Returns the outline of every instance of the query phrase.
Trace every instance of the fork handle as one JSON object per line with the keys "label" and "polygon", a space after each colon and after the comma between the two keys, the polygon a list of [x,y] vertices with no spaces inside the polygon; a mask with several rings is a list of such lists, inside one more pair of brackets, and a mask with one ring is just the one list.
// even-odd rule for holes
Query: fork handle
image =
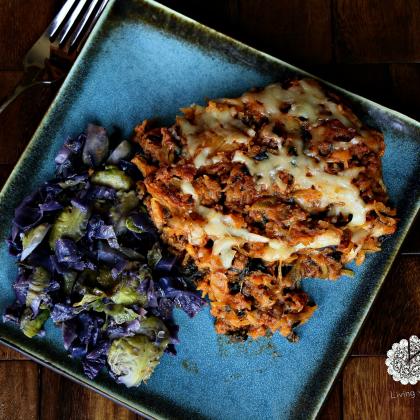
{"label": "fork handle", "polygon": [[50,85],[54,83],[56,81],[52,80],[47,80],[43,81],[36,81],[31,83],[25,84],[20,84],[16,87],[14,91],[0,106],[0,114],[19,96],[28,89],[38,85]]}

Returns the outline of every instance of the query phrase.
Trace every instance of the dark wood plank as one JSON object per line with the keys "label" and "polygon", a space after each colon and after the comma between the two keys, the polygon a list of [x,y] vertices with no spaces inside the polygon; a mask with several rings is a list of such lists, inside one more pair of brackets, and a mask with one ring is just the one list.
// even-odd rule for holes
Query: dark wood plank
{"label": "dark wood plank", "polygon": [[332,56],[330,0],[297,0],[293,1],[239,0],[218,0],[210,2],[199,2],[192,0],[183,1],[169,0],[161,0],[161,2],[197,20],[234,37],[250,45],[270,53],[282,59],[295,63],[327,63],[331,61]]}
{"label": "dark wood plank", "polygon": [[420,420],[420,394],[419,390],[417,390],[417,394],[414,403],[414,419],[418,420],[419,418]]}
{"label": "dark wood plank", "polygon": [[334,0],[334,31],[335,53],[337,62],[355,63],[396,62],[407,62],[419,60],[420,27],[418,23],[420,19],[420,1],[414,0]]}
{"label": "dark wood plank", "polygon": [[401,254],[405,254],[420,255],[420,235],[417,233],[420,232],[420,215],[417,215],[416,219],[413,224],[401,248]]}
{"label": "dark wood plank", "polygon": [[389,65],[385,64],[374,64],[365,63],[361,64],[342,64],[320,65],[311,65],[306,68],[317,76],[322,78],[341,87],[384,105],[391,107],[395,105],[395,100],[392,87],[392,79],[390,74]]}
{"label": "dark wood plank", "polygon": [[332,58],[331,23],[330,0],[271,1],[268,5],[266,1],[243,0],[238,2],[238,29],[243,40],[280,58],[295,63],[329,63]]}
{"label": "dark wood plank", "polygon": [[420,64],[377,64],[364,63],[360,64],[309,65],[305,68],[315,75],[346,89],[393,109],[403,113],[415,119],[420,120],[420,109],[416,100],[420,94]]}
{"label": "dark wood plank", "polygon": [[4,99],[7,96],[13,91],[13,89],[18,83],[22,77],[23,71],[19,70],[8,71],[6,70],[1,70],[0,77],[0,100]]}
{"label": "dark wood plank", "polygon": [[[35,87],[20,95],[0,116],[0,165],[8,164],[14,165],[26,146],[53,98],[55,94],[56,88],[46,87]],[[13,91],[16,84],[19,80],[22,73],[19,71],[0,71],[0,98],[4,98]]]}
{"label": "dark wood plank", "polygon": [[5,70],[16,70],[22,68],[22,58],[27,51],[37,39],[41,35],[48,25],[62,1],[58,1],[20,0],[15,1],[0,1],[0,69]]}
{"label": "dark wood plank", "polygon": [[377,298],[362,330],[360,335],[352,349],[352,354],[357,355],[384,355],[391,347],[393,343],[410,336],[419,332],[420,318],[420,290],[419,286],[420,260],[417,256],[399,256],[395,262]]}
{"label": "dark wood plank", "polygon": [[318,420],[338,420],[342,418],[342,380],[340,376],[336,381],[333,387],[318,416]]}
{"label": "dark wood plank", "polygon": [[20,353],[13,350],[6,346],[2,345],[0,345],[0,360],[28,360],[30,359]]}
{"label": "dark wood plank", "polygon": [[359,357],[355,358],[350,358],[343,372],[343,409],[344,419],[349,420],[369,419],[372,420],[394,420],[398,419],[411,420],[416,420],[415,411],[418,410],[418,404],[420,393],[420,383],[414,386],[410,385],[403,385],[398,382],[395,382],[387,372],[387,368],[385,364],[385,357]]}
{"label": "dark wood plank", "polygon": [[157,0],[161,3],[183,14],[209,26],[230,35],[233,35],[237,33],[238,10],[238,0],[214,0],[210,2],[198,2],[194,0]]}
{"label": "dark wood plank", "polygon": [[38,367],[35,363],[28,361],[4,361],[0,363],[0,418],[7,420],[19,419],[32,420],[38,419],[39,404],[38,375]]}
{"label": "dark wood plank", "polygon": [[[418,98],[420,97],[420,63],[413,63],[399,64],[390,64],[390,73],[392,80],[393,95],[396,99],[395,105],[398,110],[420,121],[420,110]],[[420,51],[418,51],[418,56],[420,59]]]}
{"label": "dark wood plank", "polygon": [[140,420],[142,417],[96,393],[68,379],[61,376],[46,368],[42,368],[42,375],[41,388],[42,392],[41,403],[41,420],[55,420],[59,419],[74,420],[103,420],[108,419],[131,420]]}
{"label": "dark wood plank", "polygon": [[7,179],[13,168],[13,165],[7,164],[0,164],[0,188],[3,186]]}

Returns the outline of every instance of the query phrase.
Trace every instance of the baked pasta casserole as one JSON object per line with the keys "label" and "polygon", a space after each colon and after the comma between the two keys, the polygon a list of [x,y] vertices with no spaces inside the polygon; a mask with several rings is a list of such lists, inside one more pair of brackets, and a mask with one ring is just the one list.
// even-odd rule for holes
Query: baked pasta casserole
{"label": "baked pasta casserole", "polygon": [[183,113],[172,127],[157,127],[146,120],[135,128],[135,139],[143,151],[132,160],[144,175],[144,181],[138,184],[138,193],[145,196],[149,213],[166,244],[179,255],[186,268],[196,267],[197,288],[210,299],[217,332],[240,338],[265,336],[276,331],[294,342],[297,338],[293,329],[310,318],[316,307],[299,287],[300,279],[307,277],[333,280],[351,272],[344,267],[352,260],[361,265],[366,253],[379,251],[381,240],[396,230],[395,210],[389,207],[387,195],[381,172],[381,158],[384,153],[384,139],[380,132],[366,127],[335,93],[330,92],[314,80],[302,79],[273,84],[261,89],[254,89],[235,99],[209,100],[206,106],[195,105],[182,109]]}

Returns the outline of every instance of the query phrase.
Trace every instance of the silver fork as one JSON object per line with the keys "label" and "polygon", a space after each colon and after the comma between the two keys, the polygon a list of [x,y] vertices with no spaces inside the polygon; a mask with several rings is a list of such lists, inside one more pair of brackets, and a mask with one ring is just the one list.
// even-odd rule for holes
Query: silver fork
{"label": "silver fork", "polygon": [[109,0],[67,0],[49,26],[26,54],[23,61],[24,69],[24,75],[12,94],[0,105],[0,114],[23,92],[34,86],[41,85],[51,85],[63,80],[86,40],[106,6]]}

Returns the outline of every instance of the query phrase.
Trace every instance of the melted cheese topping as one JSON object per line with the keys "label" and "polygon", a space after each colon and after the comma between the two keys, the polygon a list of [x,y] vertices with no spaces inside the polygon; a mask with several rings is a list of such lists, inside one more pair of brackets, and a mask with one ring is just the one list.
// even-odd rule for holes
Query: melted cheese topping
{"label": "melted cheese topping", "polygon": [[[248,92],[236,99],[229,99],[209,102],[208,107],[194,106],[188,110],[188,117],[181,117],[177,120],[181,130],[181,134],[186,143],[187,158],[191,159],[196,168],[215,163],[220,160],[218,153],[232,152],[232,161],[244,164],[254,178],[257,189],[269,192],[274,188],[284,191],[290,187],[295,200],[301,207],[310,212],[314,209],[327,210],[330,216],[342,214],[353,216],[348,226],[353,231],[360,231],[359,235],[365,235],[366,214],[370,209],[360,197],[360,190],[351,182],[363,168],[354,168],[341,171],[336,175],[324,172],[324,163],[304,153],[300,132],[302,120],[311,127],[316,127],[321,120],[330,119],[337,119],[346,126],[360,129],[361,125],[356,117],[350,121],[341,105],[336,104],[327,97],[318,84],[307,80],[302,80],[285,90],[279,83],[271,85],[260,91]],[[319,234],[308,245],[299,244],[292,246],[286,240],[274,239],[259,235],[237,226],[231,217],[201,205],[191,183],[183,181],[181,187],[182,192],[190,195],[194,198],[196,205],[195,211],[203,217],[207,224],[201,227],[194,226],[189,235],[190,243],[197,244],[209,237],[214,241],[212,254],[219,257],[225,269],[230,267],[237,251],[246,242],[254,242],[262,244],[262,258],[267,261],[285,260],[300,249],[307,248],[320,248],[339,245],[341,235],[332,229]],[[274,140],[278,146],[278,150],[267,153],[268,159],[256,161],[244,152],[257,133],[238,118],[238,112],[247,106],[255,106],[258,111],[269,120],[262,128],[259,135]],[[282,138],[273,132],[277,123],[282,123],[296,151],[296,156],[289,156],[288,148],[282,146]],[[348,142],[335,142],[332,147],[345,150],[364,139],[358,135]],[[279,176],[280,170],[294,177],[292,185],[286,185]],[[316,193],[305,195],[305,191]]]}
{"label": "melted cheese topping", "polygon": [[[279,148],[278,155],[268,153],[269,158],[262,161],[256,161],[246,156],[240,151],[235,152],[233,159],[234,162],[240,162],[245,164],[251,174],[257,178],[256,183],[268,189],[275,183],[281,188],[283,183],[278,176],[278,171],[284,171],[293,176],[294,180],[293,189],[296,190],[314,188],[322,194],[318,204],[318,208],[329,208],[330,215],[337,215],[340,213],[347,215],[352,214],[353,218],[349,224],[351,226],[358,226],[364,224],[366,220],[366,206],[361,198],[359,189],[352,184],[352,180],[359,173],[360,169],[356,168],[349,169],[336,175],[329,174],[324,171],[323,165],[312,158],[306,156],[299,151],[298,156],[289,156],[284,148]],[[303,198],[297,200],[302,207],[311,207],[311,203],[307,203]]]}
{"label": "melted cheese topping", "polygon": [[193,124],[184,118],[178,118],[178,123],[187,142],[187,149],[190,156],[194,158],[194,163],[197,168],[213,163],[208,157],[214,154],[220,148],[226,149],[226,145],[243,144],[247,144],[252,136],[255,136],[255,131],[251,129],[235,117],[235,109],[224,104],[218,104],[212,101],[209,106],[205,107],[195,105],[194,123]]}
{"label": "melted cheese topping", "polygon": [[274,117],[278,116],[282,113],[281,108],[288,103],[291,107],[287,114],[294,116],[306,118],[312,124],[317,122],[320,117],[321,112],[331,113],[330,118],[335,118],[339,120],[346,126],[351,126],[351,122],[345,117],[336,104],[328,99],[318,85],[306,80],[301,80],[299,85],[290,87],[289,89],[283,89],[280,84],[273,84],[268,86],[260,92],[251,92],[245,93],[242,97],[243,102],[257,101],[264,106],[264,112],[267,116]]}
{"label": "melted cheese topping", "polygon": [[197,195],[191,183],[187,181],[182,181],[181,186],[181,191],[186,194],[190,194],[194,199],[196,203],[196,210],[206,221],[205,225],[200,229],[195,225],[193,230],[189,233],[189,239],[191,243],[198,243],[206,236],[214,241],[212,250],[212,254],[220,258],[224,268],[229,268],[237,251],[233,248],[238,248],[247,242],[252,242],[264,244],[261,256],[264,260],[271,262],[281,260],[285,260],[291,256],[294,252],[304,248],[321,248],[329,246],[337,246],[340,242],[340,235],[335,231],[325,231],[313,239],[310,243],[305,245],[301,243],[291,246],[285,241],[277,239],[272,239],[252,232],[244,228],[237,227],[235,222],[230,215],[225,215],[210,208],[200,205],[198,199]]}
{"label": "melted cheese topping", "polygon": [[[186,140],[188,154],[193,160],[194,164],[197,168],[214,163],[211,157],[220,150],[227,150],[240,144],[248,144],[256,134],[254,130],[246,126],[237,116],[237,110],[234,105],[245,106],[251,103],[257,103],[261,105],[260,112],[271,120],[281,122],[289,133],[299,131],[300,126],[298,118],[303,118],[313,125],[323,118],[337,119],[347,126],[355,125],[346,116],[341,107],[330,100],[321,89],[319,85],[307,80],[301,80],[298,85],[285,89],[279,84],[273,84],[258,92],[247,92],[238,99],[232,100],[210,101],[207,107],[192,105],[193,115],[193,122],[190,117],[178,117],[177,121]],[[282,110],[286,106],[291,106],[286,115]],[[343,149],[349,146],[344,144]]]}
{"label": "melted cheese topping", "polygon": [[305,245],[301,243],[291,246],[285,241],[277,239],[271,239],[267,237],[253,233],[246,229],[234,227],[234,222],[231,217],[222,214],[212,209],[199,205],[197,209],[199,214],[203,216],[206,222],[203,230],[214,242],[212,253],[220,257],[224,267],[229,268],[236,253],[234,247],[240,247],[247,242],[254,242],[264,244],[261,256],[266,261],[283,261],[290,257],[293,253],[304,248],[322,248],[328,246],[334,246],[340,244],[340,235],[334,231],[327,231],[314,238],[310,243]]}

